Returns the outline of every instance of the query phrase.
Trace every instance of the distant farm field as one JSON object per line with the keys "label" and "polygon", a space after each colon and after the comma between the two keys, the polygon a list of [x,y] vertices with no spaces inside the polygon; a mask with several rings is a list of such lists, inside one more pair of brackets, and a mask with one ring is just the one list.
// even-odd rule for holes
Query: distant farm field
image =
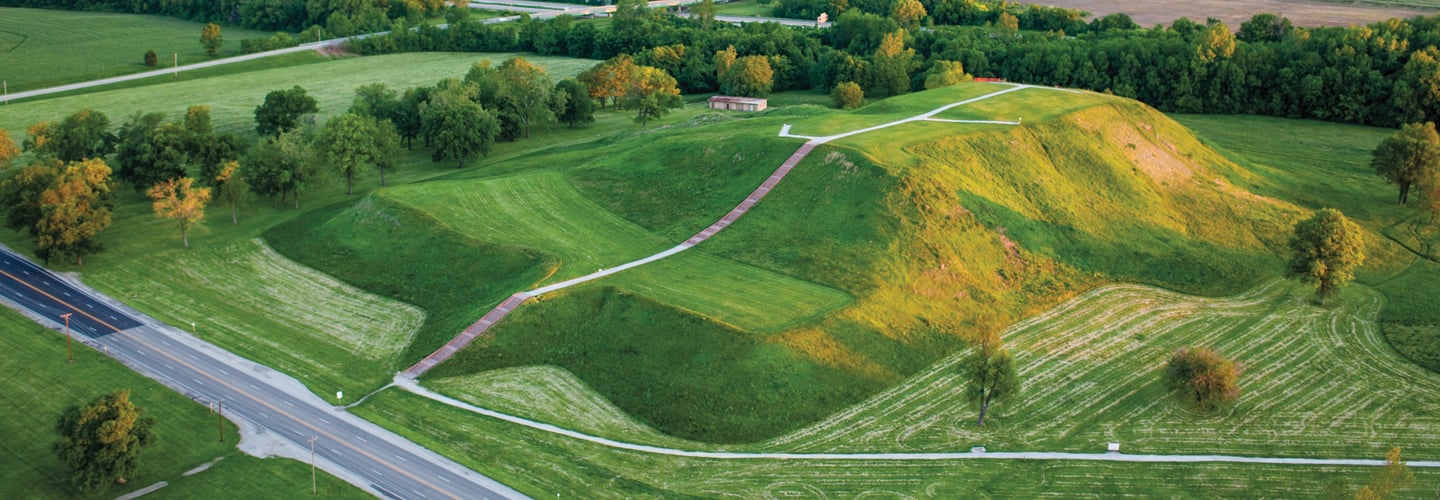
{"label": "distant farm field", "polygon": [[1087,11],[1098,17],[1116,13],[1125,13],[1144,28],[1159,24],[1168,25],[1180,17],[1186,17],[1193,21],[1202,23],[1210,17],[1224,21],[1233,31],[1239,29],[1240,24],[1259,13],[1274,13],[1286,16],[1297,26],[1338,26],[1361,25],[1393,18],[1403,18],[1432,14],[1440,5],[1436,0],[1377,0],[1350,2],[1346,1],[1264,0],[1235,1],[1227,0],[1170,0],[1150,2],[1135,2],[1123,0],[1050,0],[1047,5]]}
{"label": "distant farm field", "polygon": [[[22,8],[0,8],[0,79],[7,80],[10,93],[157,69],[145,66],[143,56],[147,50],[154,50],[159,58],[158,68],[174,66],[176,53],[181,65],[209,60],[199,41],[202,24],[168,17],[91,12],[59,11]],[[226,26],[222,31],[225,42],[221,51],[221,57],[238,53],[243,38],[268,37],[271,33]]]}

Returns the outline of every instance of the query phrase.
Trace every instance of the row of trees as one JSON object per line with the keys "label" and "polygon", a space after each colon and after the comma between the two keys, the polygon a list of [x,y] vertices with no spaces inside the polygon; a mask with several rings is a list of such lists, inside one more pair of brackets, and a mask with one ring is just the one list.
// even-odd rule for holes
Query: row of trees
{"label": "row of trees", "polygon": [[450,8],[444,0],[408,0],[400,1],[378,0],[0,0],[0,6],[132,13],[170,16],[195,21],[225,24],[260,30],[297,32],[312,26],[322,26],[336,37],[386,29],[395,20],[403,20],[417,24]]}

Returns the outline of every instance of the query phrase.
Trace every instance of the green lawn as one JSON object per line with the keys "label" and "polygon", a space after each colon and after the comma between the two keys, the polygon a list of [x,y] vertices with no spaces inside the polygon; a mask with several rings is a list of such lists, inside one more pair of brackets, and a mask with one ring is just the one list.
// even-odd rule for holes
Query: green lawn
{"label": "green lawn", "polygon": [[720,15],[740,16],[773,17],[774,8],[770,5],[763,5],[757,1],[751,0],[743,0],[734,2],[716,3],[716,13]]}
{"label": "green lawn", "polygon": [[105,113],[117,127],[135,112],[160,112],[175,117],[182,116],[188,105],[203,104],[212,107],[213,124],[218,131],[250,133],[254,130],[254,108],[262,102],[266,93],[299,85],[318,101],[317,123],[321,123],[330,116],[344,112],[353,100],[355,87],[378,82],[399,90],[418,85],[431,85],[443,78],[462,78],[473,63],[488,59],[497,63],[513,55],[520,55],[545,68],[554,80],[572,76],[595,64],[590,60],[520,54],[416,53],[333,59],[325,63],[268,69],[201,79],[94,92],[66,97],[14,103],[0,108],[0,127],[11,131],[11,137],[19,143],[27,126],[36,121],[57,121],[80,109],[88,107]]}
{"label": "green lawn", "polygon": [[[7,308],[0,309],[0,346],[0,375],[7,383],[0,395],[0,459],[0,496],[11,498],[76,498],[83,497],[69,485],[64,467],[50,450],[55,419],[70,405],[87,404],[97,396],[120,389],[131,389],[131,399],[156,421],[157,442],[141,452],[137,474],[124,486],[111,486],[95,493],[92,498],[110,498],[163,480],[172,483],[159,494],[192,497],[224,492],[228,496],[263,496],[285,491],[297,492],[309,488],[309,467],[283,458],[262,460],[244,455],[234,448],[236,428],[225,422],[226,442],[218,442],[215,418],[206,407],[138,374],[80,342],[74,343],[75,363],[65,364],[65,336],[39,326]],[[327,496],[364,497],[363,492],[321,471],[322,490]],[[223,460],[210,470],[186,477],[182,473],[222,456]]]}
{"label": "green lawn", "polygon": [[[168,17],[91,12],[59,11],[22,8],[0,8],[0,56],[5,61],[0,70],[0,78],[7,79],[10,93],[157,69],[143,65],[146,50],[154,50],[159,58],[159,68],[173,66],[177,52],[180,65],[210,60],[199,41],[202,24]],[[225,42],[221,52],[221,57],[239,54],[240,39],[271,36],[270,33],[225,26],[222,31]]]}

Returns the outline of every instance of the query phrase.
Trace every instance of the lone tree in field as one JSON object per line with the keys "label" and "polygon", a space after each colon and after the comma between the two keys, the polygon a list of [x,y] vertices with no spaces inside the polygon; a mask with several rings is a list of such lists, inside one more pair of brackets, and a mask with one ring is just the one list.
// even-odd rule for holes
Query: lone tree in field
{"label": "lone tree in field", "polygon": [[1309,219],[1297,223],[1289,245],[1293,253],[1289,266],[1290,273],[1306,281],[1316,281],[1317,294],[1322,304],[1328,296],[1354,279],[1354,270],[1364,263],[1365,258],[1361,229],[1337,210],[1333,209],[1322,209]]}
{"label": "lone tree in field", "polygon": [[863,103],[864,97],[864,92],[860,85],[854,82],[845,81],[837,84],[833,90],[831,96],[837,108],[849,110],[860,107]]}
{"label": "lone tree in field", "polygon": [[1234,401],[1241,394],[1238,382],[1240,367],[1235,363],[1206,348],[1198,347],[1185,347],[1176,351],[1166,365],[1165,381],[1168,388],[1176,394],[1184,402],[1202,411],[1212,411],[1225,406]]}
{"label": "lone tree in field", "polygon": [[158,57],[154,50],[148,50],[144,55],[144,62],[145,66],[150,67],[154,67],[158,65]]}
{"label": "lone tree in field", "polygon": [[261,136],[274,135],[294,129],[305,115],[318,113],[318,106],[315,99],[309,96],[303,88],[297,85],[290,89],[272,91],[266,95],[263,103],[255,109],[256,130]]}
{"label": "lone tree in field", "polygon": [[1355,498],[1359,500],[1378,500],[1391,498],[1398,491],[1413,485],[1415,479],[1413,473],[1408,470],[1408,465],[1401,458],[1401,447],[1393,447],[1386,455],[1386,465],[1377,470],[1373,473],[1369,482],[1356,493]]}
{"label": "lone tree in field", "polygon": [[221,27],[215,23],[207,23],[202,28],[202,34],[200,40],[208,56],[212,57],[216,57],[223,43],[223,37],[221,34]]}
{"label": "lone tree in field", "polygon": [[1007,398],[1019,392],[1021,384],[1012,356],[1008,350],[1003,348],[997,335],[989,335],[986,339],[982,340],[975,353],[962,364],[961,369],[969,380],[965,396],[971,401],[979,404],[979,415],[976,426],[983,426],[986,414],[991,404]]}
{"label": "lone tree in field", "polygon": [[194,179],[187,177],[177,179],[170,179],[157,184],[147,191],[147,195],[154,200],[153,209],[158,217],[179,221],[184,248],[188,248],[188,230],[195,224],[203,219],[205,207],[211,199],[211,188],[193,187]]}
{"label": "lone tree in field", "polygon": [[72,483],[86,494],[109,482],[124,484],[127,476],[133,475],[138,463],[139,452],[156,440],[152,430],[154,419],[142,416],[144,411],[129,401],[130,390],[121,390],[100,397],[86,407],[72,406],[57,420],[56,429],[60,437],[51,448],[70,471]]}
{"label": "lone tree in field", "polygon": [[1414,123],[1405,125],[1395,134],[1382,140],[1372,153],[1372,166],[1378,174],[1399,187],[1399,204],[1407,204],[1409,191],[1415,183],[1424,181],[1430,176],[1440,174],[1440,136],[1433,121],[1422,124]]}
{"label": "lone tree in field", "polygon": [[47,263],[57,257],[75,257],[77,265],[83,265],[83,256],[99,251],[101,247],[96,240],[98,233],[111,225],[112,197],[110,186],[111,169],[101,159],[89,159],[82,162],[71,163],[58,170],[53,185],[41,192],[38,199],[40,217],[35,223],[37,254]]}
{"label": "lone tree in field", "polygon": [[230,207],[232,212],[232,225],[238,225],[238,207],[246,203],[250,197],[250,188],[244,176],[238,174],[239,162],[231,161],[224,165],[215,179],[215,187],[218,191],[217,199]]}

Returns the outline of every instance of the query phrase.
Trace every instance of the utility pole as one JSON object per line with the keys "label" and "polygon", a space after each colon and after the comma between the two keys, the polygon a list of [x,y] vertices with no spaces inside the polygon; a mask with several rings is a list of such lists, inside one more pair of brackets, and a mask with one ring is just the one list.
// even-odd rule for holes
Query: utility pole
{"label": "utility pole", "polygon": [[59,316],[65,320],[65,325],[67,344],[67,363],[73,363],[73,352],[69,321],[73,313],[67,313]]}
{"label": "utility pole", "polygon": [[311,447],[312,482],[312,496],[318,495],[318,489],[316,483],[315,460],[315,443],[319,436],[313,436],[309,440]]}
{"label": "utility pole", "polygon": [[174,64],[173,76],[178,79],[178,52],[175,53],[172,53]]}
{"label": "utility pole", "polygon": [[223,442],[223,400],[217,400],[217,426],[219,437],[219,442]]}

